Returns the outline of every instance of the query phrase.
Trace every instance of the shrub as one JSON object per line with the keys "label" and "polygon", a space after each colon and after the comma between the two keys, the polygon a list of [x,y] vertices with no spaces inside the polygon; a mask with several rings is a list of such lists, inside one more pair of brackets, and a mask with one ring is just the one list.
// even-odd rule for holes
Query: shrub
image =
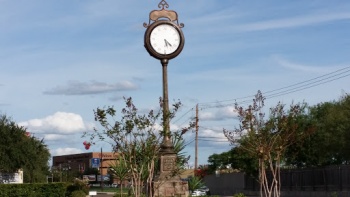
{"label": "shrub", "polygon": [[237,193],[239,194],[236,194],[232,197],[247,197],[242,193]]}
{"label": "shrub", "polygon": [[33,184],[0,184],[0,196],[3,197],[17,197],[21,196],[30,197],[60,197],[64,196],[66,189],[66,185],[62,183],[50,183],[48,184],[37,183]]}
{"label": "shrub", "polygon": [[79,179],[75,179],[71,184],[67,186],[67,188],[66,195],[68,196],[72,196],[72,193],[75,191],[83,191],[85,193],[85,197],[89,192],[89,188],[86,182],[83,181]]}
{"label": "shrub", "polygon": [[77,191],[73,191],[71,194],[71,197],[86,197],[86,195],[84,191],[80,190],[75,190]]}

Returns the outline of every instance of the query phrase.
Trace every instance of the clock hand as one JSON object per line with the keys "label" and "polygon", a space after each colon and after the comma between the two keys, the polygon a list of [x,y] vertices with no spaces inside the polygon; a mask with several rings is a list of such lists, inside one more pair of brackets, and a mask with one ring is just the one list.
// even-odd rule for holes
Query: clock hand
{"label": "clock hand", "polygon": [[165,39],[164,38],[166,48],[168,45],[171,47],[173,46]]}

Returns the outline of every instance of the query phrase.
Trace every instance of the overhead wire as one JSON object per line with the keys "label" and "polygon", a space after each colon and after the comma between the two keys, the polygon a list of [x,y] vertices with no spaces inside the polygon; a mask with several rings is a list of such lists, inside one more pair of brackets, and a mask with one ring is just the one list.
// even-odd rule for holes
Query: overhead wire
{"label": "overhead wire", "polygon": [[217,142],[223,143],[224,141],[226,143],[230,141],[226,140],[227,141],[223,140],[211,140],[201,139],[197,139],[200,141],[204,141]]}
{"label": "overhead wire", "polygon": [[194,142],[195,140],[195,138],[194,138],[189,142],[184,145],[185,146],[186,146]]}
{"label": "overhead wire", "polygon": [[194,110],[194,107],[191,108],[181,116],[172,122],[174,124],[177,122],[190,112]]}
{"label": "overhead wire", "polygon": [[[307,89],[337,80],[345,77],[350,76],[350,66],[342,68],[332,72],[304,81],[300,82],[280,88],[264,92],[266,100],[268,99],[288,94],[296,92]],[[255,95],[249,95],[251,96],[246,96],[233,99],[223,100],[210,102],[198,103],[201,110],[212,108],[220,108],[228,106],[231,106],[235,104],[243,104],[251,102],[251,98],[255,98]],[[200,141],[222,142],[226,143],[230,141],[224,140],[215,140],[221,137],[209,137],[199,136],[198,139]],[[194,106],[175,121],[173,123],[177,122],[187,115],[190,112],[194,110]],[[192,143],[197,139],[192,139],[190,142],[186,143],[187,146]],[[217,130],[200,126],[202,128],[217,131]],[[189,122],[193,117],[185,119]],[[233,103],[230,101],[236,101]],[[232,103],[225,103],[230,102]]]}
{"label": "overhead wire", "polygon": [[[280,88],[277,89],[264,92],[262,93],[265,94],[266,99],[272,98],[288,94],[307,89],[320,85],[333,81],[349,76],[350,76],[350,66],[347,66],[347,67],[339,69],[330,73],[325,74],[305,81],[300,82]],[[240,104],[248,103],[252,101],[250,100],[244,100],[242,99],[254,98],[255,95],[249,95],[251,96],[240,97],[238,98],[225,100],[208,102],[199,103],[197,104],[201,105],[201,109],[216,108],[220,108],[234,105],[235,103]],[[230,102],[232,101],[236,101],[233,103],[224,103],[226,102]],[[271,93],[273,94],[268,94]],[[238,101],[241,100],[243,101]]]}

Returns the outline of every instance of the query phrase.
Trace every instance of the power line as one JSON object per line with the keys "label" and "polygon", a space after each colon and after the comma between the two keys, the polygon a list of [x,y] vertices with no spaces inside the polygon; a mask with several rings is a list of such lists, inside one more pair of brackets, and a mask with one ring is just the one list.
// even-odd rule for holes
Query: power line
{"label": "power line", "polygon": [[[307,89],[333,81],[349,76],[350,76],[350,74],[345,74],[349,72],[350,72],[350,66],[343,68],[321,76],[317,77],[304,81],[294,84],[273,90],[264,92],[265,96],[266,100],[267,99],[288,94]],[[249,95],[251,96],[247,96],[233,99],[217,101],[200,103],[198,104],[204,107],[200,108],[202,109],[215,108],[219,108],[234,105],[235,103],[240,104],[251,102],[250,100],[244,100],[243,99],[253,98],[256,95]],[[233,103],[228,103],[224,104],[225,102],[229,102],[232,101],[236,101]],[[243,100],[243,101],[237,102],[237,100],[242,100]],[[273,93],[274,94],[267,94],[269,93]],[[216,104],[217,105],[213,105],[211,104]]]}
{"label": "power line", "polygon": [[[350,76],[350,74],[346,74],[348,75],[341,76],[337,78],[333,79],[330,79],[324,82],[321,81],[323,80],[316,81],[321,83],[315,84],[313,83],[317,83],[315,82],[311,83],[306,85],[306,87],[299,87],[291,89],[291,91],[290,92],[286,92],[286,91],[274,94],[268,95],[269,98],[271,98],[281,95],[283,95],[299,91],[313,87],[327,83],[333,81],[349,76]],[[313,84],[314,84],[315,85],[310,85]]]}
{"label": "power line", "polygon": [[194,142],[195,140],[195,138],[194,138],[189,142],[184,145],[186,146]]}
{"label": "power line", "polygon": [[[346,68],[339,69],[330,73],[322,75],[318,77],[317,77],[304,81],[294,84],[288,86],[273,90],[265,92],[266,93],[274,92],[279,90],[284,89],[295,86],[305,83],[312,81],[316,79],[317,79],[328,76],[329,75],[331,75],[340,71],[345,70],[350,68],[350,66],[348,67],[344,67]],[[344,72],[345,73],[349,72],[350,70],[348,70]],[[327,77],[326,79],[330,78],[331,77]],[[334,76],[336,76],[340,75],[338,74],[336,75]],[[343,73],[339,73],[342,74],[343,74]]]}
{"label": "power line", "polygon": [[219,130],[206,127],[200,126],[199,127],[201,128],[214,131],[221,132],[223,131],[221,130]]}
{"label": "power line", "polygon": [[190,112],[194,110],[194,107],[191,108],[180,117],[173,121],[173,125],[174,124],[177,122]]}
{"label": "power line", "polygon": [[207,136],[209,137],[204,137],[198,136],[198,138],[203,138],[216,139],[222,139],[222,137],[211,137]]}
{"label": "power line", "polygon": [[221,142],[219,143],[223,142],[227,142],[226,143],[230,141],[226,140],[227,141],[222,140],[208,140],[202,139],[198,139],[198,140],[202,141],[206,141],[217,142]]}

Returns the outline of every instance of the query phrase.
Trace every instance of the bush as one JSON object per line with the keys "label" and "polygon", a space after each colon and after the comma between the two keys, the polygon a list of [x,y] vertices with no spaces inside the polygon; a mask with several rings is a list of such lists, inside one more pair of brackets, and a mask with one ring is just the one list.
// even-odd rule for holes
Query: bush
{"label": "bush", "polygon": [[198,189],[203,186],[204,186],[204,183],[199,177],[195,176],[190,178],[189,177],[188,184],[189,189],[192,193],[195,189]]}
{"label": "bush", "polygon": [[75,191],[83,191],[85,193],[85,197],[89,192],[89,187],[86,182],[83,181],[79,179],[75,179],[71,184],[67,186],[66,196],[72,196],[72,193]]}
{"label": "bush", "polygon": [[239,194],[236,194],[232,197],[247,197],[242,193],[237,193]]}
{"label": "bush", "polygon": [[0,196],[3,197],[17,197],[21,196],[30,197],[60,197],[64,196],[66,189],[66,185],[62,183],[52,183],[48,184],[37,183],[33,184],[0,184]]}
{"label": "bush", "polygon": [[75,190],[77,191],[73,191],[71,194],[71,197],[86,197],[86,193],[84,191],[80,190]]}

